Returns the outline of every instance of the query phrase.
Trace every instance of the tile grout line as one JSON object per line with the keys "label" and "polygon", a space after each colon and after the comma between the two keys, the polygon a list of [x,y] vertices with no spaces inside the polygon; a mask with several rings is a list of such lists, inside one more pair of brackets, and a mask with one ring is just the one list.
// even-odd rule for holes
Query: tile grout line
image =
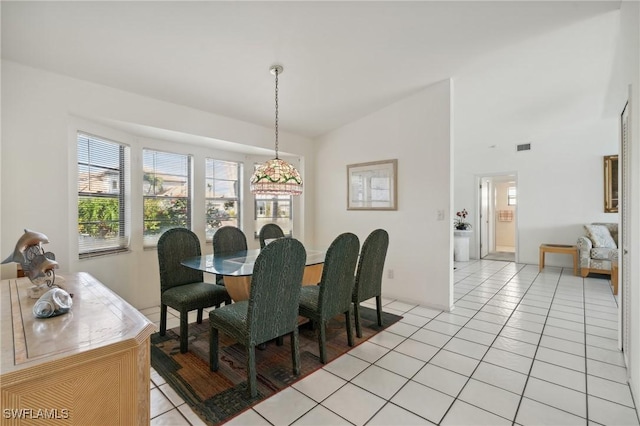
{"label": "tile grout line", "polygon": [[[498,337],[500,333],[499,331],[492,342],[491,345],[489,345],[487,350],[474,369],[471,373],[467,378],[465,385],[463,385],[461,389],[455,397],[452,403],[445,412],[442,416],[438,422],[439,425],[446,416],[452,407],[458,399],[459,396],[462,391],[471,378],[471,377],[484,358],[489,349],[493,346],[493,344]],[[491,299],[507,286],[514,277],[526,267],[526,265],[524,265],[514,273],[500,288],[496,293],[483,304],[483,307],[485,307]],[[464,326],[463,324],[457,332],[450,336],[446,343],[443,344],[438,350],[430,359],[430,360],[425,363],[425,366],[430,363],[430,362],[435,356],[443,350],[444,346],[450,342]],[[397,395],[406,385],[410,381],[417,375],[420,370],[418,370],[410,379],[391,396],[387,402],[391,402],[392,404],[391,399]],[[495,275],[509,265],[507,264],[497,270],[492,274],[488,277],[479,283],[478,284],[474,290],[488,280],[490,277]],[[502,417],[483,408],[470,404],[471,405],[482,410],[490,413],[497,416]],[[468,319],[465,325],[469,323],[482,308],[481,308],[476,311],[476,314]],[[424,386],[451,397],[451,395],[446,394],[437,389],[432,388],[426,385],[422,385]],[[418,414],[407,409],[407,408],[401,407],[408,411],[417,416],[424,418]],[[535,279],[527,286],[527,292],[535,280]],[[442,312],[433,318],[427,324],[436,319]],[[442,368],[449,371],[453,371],[443,367],[440,367],[436,365],[436,367]],[[501,331],[506,325],[507,320],[502,326]],[[514,308],[511,314],[508,318],[510,318],[516,308]],[[466,355],[459,354],[451,352],[461,356],[465,356]],[[526,294],[526,291],[524,292],[521,298]],[[386,404],[377,411],[379,412]],[[376,412],[371,418],[375,417]],[[461,374],[454,371],[453,372],[457,374]],[[516,307],[520,304],[518,303]],[[408,336],[405,340],[409,338]],[[487,346],[486,344],[482,346]],[[419,384],[421,383],[415,382]],[[429,419],[426,420],[430,421]]]}
{"label": "tile grout line", "polygon": [[584,355],[585,363],[584,361],[585,373],[584,381],[585,383],[585,404],[586,410],[587,422],[589,422],[589,397],[588,374],[588,366],[587,343],[587,316],[586,297],[586,293],[585,280],[582,276],[582,282],[583,304],[584,310],[583,314],[584,320]]}
{"label": "tile grout line", "polygon": [[[536,356],[540,347],[540,344],[544,335],[544,331],[547,325],[547,322],[551,308],[555,299],[560,282],[563,273],[565,268],[562,268],[557,280],[554,291],[545,320],[543,327],[540,333],[540,337],[535,351],[533,355],[532,362],[524,385],[512,424],[516,425],[515,420],[522,404],[527,386],[533,369],[533,366],[536,360]],[[575,415],[575,414],[559,408],[551,406],[543,402],[533,400],[539,403],[562,411],[570,414]],[[586,343],[585,345],[585,353],[586,351]],[[586,371],[585,373],[585,381],[586,379]],[[588,418],[584,419],[588,422]],[[585,358],[585,364],[586,362],[586,356]]]}
{"label": "tile grout line", "polygon": [[[498,338],[517,309],[522,303],[522,301],[529,291],[534,284],[536,280],[540,275],[539,271],[536,276],[532,282],[528,285],[527,289],[520,297],[520,299],[516,306],[508,317],[507,321],[504,323],[489,347],[474,369],[468,377],[464,385],[458,393],[458,394],[455,398],[454,403],[458,400],[460,395],[464,389],[471,379],[478,367],[483,361],[485,357],[488,352],[493,346],[495,342]],[[517,417],[517,413],[519,409],[520,403],[523,397],[526,386],[526,381],[522,392],[520,395],[520,401],[516,410],[514,414],[514,418],[511,420],[512,424],[515,424],[515,418]],[[476,407],[499,417],[505,418],[506,420],[510,420],[496,413],[487,410],[481,407]],[[450,410],[453,405],[453,403],[445,413],[439,423],[444,419]],[[536,352],[539,347],[539,343],[542,337],[542,331],[540,334],[540,338],[536,347]],[[535,353],[534,355],[529,372],[529,374],[533,366],[533,362],[535,361]],[[513,278],[509,279],[501,289],[508,285]],[[551,306],[550,304],[547,310],[547,317]],[[463,401],[464,402],[470,405],[474,406],[476,405]],[[510,392],[508,390],[498,387],[500,389]],[[487,383],[488,385],[497,387],[497,386]],[[529,376],[527,374],[527,382]],[[518,356],[520,354],[514,353]],[[508,370],[515,371],[515,370],[508,369]],[[485,305],[489,302],[487,301]],[[523,331],[528,331],[527,329]],[[516,273],[514,276],[518,274]],[[493,298],[488,300],[494,299]],[[557,283],[556,286],[557,289]]]}
{"label": "tile grout line", "polygon": [[[408,378],[407,382],[396,391],[386,402],[378,411],[375,412],[367,422],[367,423],[379,412],[389,403],[390,403],[403,409],[421,418],[425,418],[424,417],[412,411],[411,411],[404,407],[400,407],[400,406],[392,402],[391,399],[397,395],[406,385],[410,381],[416,376],[421,369],[415,373],[412,377]],[[511,277],[501,286],[499,290],[494,293],[492,297],[487,300],[483,305],[483,307],[487,306],[489,301],[490,301],[501,291],[507,286],[514,277],[518,275],[518,273],[522,271],[527,265],[523,264],[515,273],[511,274]],[[471,378],[471,377],[484,358],[483,354],[483,358],[478,361],[478,364],[467,378],[467,380],[461,389],[456,397],[453,396],[454,400],[442,417],[439,422],[441,422],[447,414],[453,405],[458,399],[458,397],[464,388]],[[473,291],[483,284],[489,279],[495,275],[503,270],[503,269],[509,265],[507,264],[495,271],[489,276],[477,284],[474,289],[466,293],[467,294]],[[442,345],[430,359],[430,360],[425,362],[425,366],[442,350],[447,343],[451,341],[464,326],[463,324],[458,331],[449,337],[448,341]],[[502,417],[481,407],[478,407],[472,404],[462,401],[477,408],[497,416]],[[415,382],[433,390],[444,394],[451,397],[451,395],[446,394],[437,389],[435,389],[429,386],[417,382]],[[499,331],[490,345],[482,345],[488,347],[487,352],[493,345],[493,344],[498,337],[500,333]],[[535,278],[528,286],[526,291],[525,291],[520,298],[520,302],[528,290],[533,284],[535,282]],[[434,320],[437,320],[437,317],[445,311],[439,312],[439,314],[432,318],[425,325],[429,323]],[[448,371],[452,371],[453,373],[462,375],[462,374],[437,365],[435,366]],[[520,303],[519,301],[516,305],[516,308],[513,309],[511,315],[507,318],[510,318],[518,307]],[[472,320],[475,314],[465,322],[465,325]],[[414,334],[415,332],[409,336],[405,337],[404,341],[411,338],[409,337]],[[394,348],[390,349],[390,352],[395,350],[395,348],[401,344],[397,344]],[[457,355],[466,356],[466,355],[455,353],[457,352],[451,352]],[[393,373],[393,371],[386,369],[383,367],[377,366],[380,368],[382,368]],[[507,320],[502,326],[501,331],[506,325]],[[476,310],[476,315],[482,309],[482,308]],[[437,331],[429,330],[437,333]],[[480,344],[476,342],[472,342],[472,343]],[[459,338],[466,341],[466,339]],[[501,390],[503,388],[497,387]],[[425,420],[430,421],[429,418]],[[354,386],[358,386],[356,383]],[[409,313],[410,311],[404,312]],[[488,321],[480,320],[486,322]],[[438,334],[443,334],[442,332]],[[418,358],[410,357],[416,359]],[[495,385],[487,384],[493,386]],[[363,389],[367,391],[369,390]],[[461,298],[457,299],[460,300]],[[536,276],[537,278],[537,273]],[[425,326],[421,327],[422,328]],[[423,343],[425,342],[420,342]],[[486,356],[486,351],[485,354]],[[405,355],[408,356],[410,355]]]}

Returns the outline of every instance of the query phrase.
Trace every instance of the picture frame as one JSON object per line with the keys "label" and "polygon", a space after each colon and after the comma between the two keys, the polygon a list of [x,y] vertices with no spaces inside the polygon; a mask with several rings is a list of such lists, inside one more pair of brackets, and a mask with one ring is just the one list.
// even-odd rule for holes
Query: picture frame
{"label": "picture frame", "polygon": [[604,202],[604,211],[607,213],[618,213],[618,155],[610,155],[604,157]]}
{"label": "picture frame", "polygon": [[347,210],[397,210],[397,159],[386,160],[353,164],[347,165]]}

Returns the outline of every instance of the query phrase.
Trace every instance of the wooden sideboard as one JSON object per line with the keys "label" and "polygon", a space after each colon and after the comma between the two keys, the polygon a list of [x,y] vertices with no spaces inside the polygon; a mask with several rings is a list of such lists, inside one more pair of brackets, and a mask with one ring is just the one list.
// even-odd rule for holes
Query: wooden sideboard
{"label": "wooden sideboard", "polygon": [[73,305],[70,312],[53,318],[39,319],[33,315],[32,308],[36,300],[28,297],[27,290],[32,284],[27,277],[0,281],[0,377],[1,403],[0,424],[131,425],[145,425],[150,423],[150,336],[154,330],[153,324],[143,315],[97,280],[87,273],[57,274],[56,283],[73,295]]}

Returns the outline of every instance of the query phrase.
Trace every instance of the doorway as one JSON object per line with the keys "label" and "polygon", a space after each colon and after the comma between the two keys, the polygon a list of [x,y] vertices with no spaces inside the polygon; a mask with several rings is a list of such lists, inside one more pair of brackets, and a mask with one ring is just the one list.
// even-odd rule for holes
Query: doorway
{"label": "doorway", "polygon": [[489,260],[516,261],[517,233],[516,221],[517,199],[517,180],[515,174],[497,174],[479,177],[479,216],[480,220],[479,241],[479,251],[481,259]]}

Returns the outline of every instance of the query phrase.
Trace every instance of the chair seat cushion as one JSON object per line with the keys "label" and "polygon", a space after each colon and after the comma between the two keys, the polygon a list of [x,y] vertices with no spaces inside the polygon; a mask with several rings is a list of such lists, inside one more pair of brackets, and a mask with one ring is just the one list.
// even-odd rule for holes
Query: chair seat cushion
{"label": "chair seat cushion", "polygon": [[309,316],[306,314],[318,313],[319,309],[319,296],[320,286],[304,286],[301,288],[300,301],[299,305],[300,307],[300,313],[304,316]]}
{"label": "chair seat cushion", "polygon": [[589,268],[592,270],[597,270],[610,271],[611,269],[611,262],[610,260],[606,260],[592,259],[590,263]]}
{"label": "chair seat cushion", "polygon": [[210,326],[217,329],[230,336],[244,343],[248,336],[247,320],[248,302],[245,300],[228,305],[209,311]]}
{"label": "chair seat cushion", "polygon": [[201,282],[197,282],[170,288],[161,293],[161,302],[177,310],[190,310],[213,306],[221,303],[229,297],[225,288],[216,284]]}
{"label": "chair seat cushion", "polygon": [[617,249],[613,248],[592,248],[590,252],[590,258],[600,260],[609,260],[613,258],[617,258]]}

